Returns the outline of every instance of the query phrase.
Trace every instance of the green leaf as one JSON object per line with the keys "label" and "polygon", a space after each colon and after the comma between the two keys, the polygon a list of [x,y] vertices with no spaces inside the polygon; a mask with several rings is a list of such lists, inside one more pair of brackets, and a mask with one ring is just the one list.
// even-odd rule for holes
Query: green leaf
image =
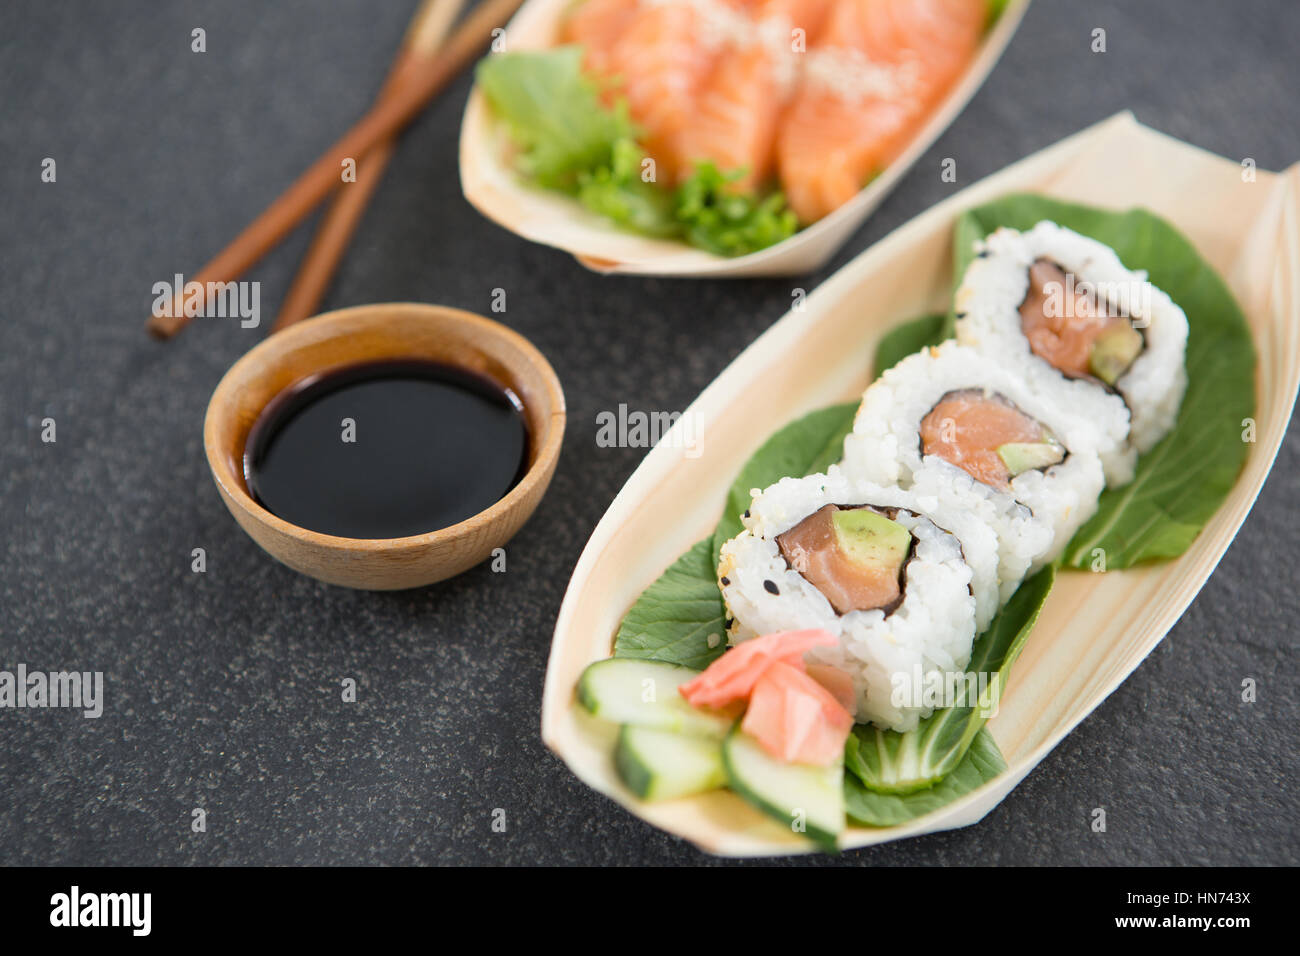
{"label": "green leaf", "polygon": [[543,186],[571,191],[577,187],[581,176],[609,166],[615,142],[635,138],[635,129],[624,108],[610,109],[601,102],[599,87],[581,70],[582,48],[567,46],[550,50],[492,54],[481,60],[476,69],[476,81],[495,113],[506,125],[518,152],[515,159],[519,170]]}
{"label": "green leaf", "polygon": [[926,347],[939,344],[952,334],[945,329],[949,317],[941,312],[912,320],[894,328],[884,335],[877,347],[874,369],[877,377],[906,357]]}
{"label": "green leaf", "polygon": [[812,412],[782,428],[756,451],[746,463],[730,488],[721,518],[712,539],[713,568],[716,569],[722,544],[743,530],[741,516],[748,508],[752,499],[751,489],[764,488],[786,476],[802,476],[823,471],[841,459],[844,438],[851,430],[858,403],[849,402]]}
{"label": "green leaf", "polygon": [[938,711],[920,722],[916,730],[904,733],[858,724],[846,744],[845,764],[867,789],[881,793],[904,794],[932,787],[953,772],[995,709],[1014,663],[1024,645],[1054,582],[1054,568],[1046,567],[1024,581],[973,646],[966,674],[987,675],[986,693],[968,683],[958,684],[955,705]]}
{"label": "green leaf", "polygon": [[520,172],[540,186],[573,194],[584,206],[625,228],[659,238],[681,238],[698,247],[723,256],[745,255],[781,241],[797,231],[798,221],[780,192],[741,191],[733,185],[741,172],[724,173],[711,163],[703,163],[675,189],[641,179],[645,150],[636,143],[638,132],[622,99],[611,107],[603,101],[599,84],[583,71],[581,47],[566,46],[548,50],[493,54],[483,59],[476,70],[478,84],[496,115],[504,123],[517,150],[513,161]]}
{"label": "green leaf", "polygon": [[846,814],[854,823],[871,827],[886,827],[895,826],[935,811],[990,782],[1006,770],[1007,765],[991,735],[982,728],[975,736],[962,761],[940,782],[931,788],[907,794],[883,794],[868,790],[854,774],[846,774],[844,778]]}
{"label": "green leaf", "polygon": [[673,193],[641,179],[641,165],[645,152],[630,139],[621,139],[613,145],[609,166],[603,166],[593,171],[579,174],[578,198],[584,205],[623,227],[651,236],[670,237],[680,234],[681,226],[677,220]]}
{"label": "green leaf", "polygon": [[715,576],[716,563],[712,561],[711,538],[706,538],[694,545],[645,590],[623,619],[615,639],[614,656],[661,661],[702,670],[726,649],[724,621],[725,610]]}
{"label": "green leaf", "polygon": [[984,29],[987,31],[991,29],[1004,12],[1010,1],[1011,0],[988,0],[987,7],[987,15]]}
{"label": "green leaf", "polygon": [[1066,566],[1090,568],[1096,548],[1104,552],[1105,566],[1113,570],[1177,556],[1185,551],[1234,486],[1249,448],[1241,439],[1243,420],[1254,416],[1256,352],[1248,324],[1225,284],[1189,241],[1164,220],[1141,208],[1118,212],[1065,203],[1030,194],[1015,194],[967,211],[959,220],[954,235],[955,274],[961,276],[973,257],[973,242],[1004,225],[1024,231],[1045,218],[1110,245],[1129,269],[1141,269],[1185,311],[1190,326],[1186,362],[1189,384],[1175,427],[1165,439],[1140,459],[1135,480],[1125,486],[1107,490],[1101,495],[1098,512],[1078,532],[1061,559]]}
{"label": "green leaf", "polygon": [[712,163],[697,164],[696,171],[677,188],[676,215],[691,245],[725,256],[745,255],[779,242],[794,234],[798,227],[796,216],[788,207],[782,194],[776,191],[763,196],[756,193],[736,191],[731,185],[740,173],[725,175]]}

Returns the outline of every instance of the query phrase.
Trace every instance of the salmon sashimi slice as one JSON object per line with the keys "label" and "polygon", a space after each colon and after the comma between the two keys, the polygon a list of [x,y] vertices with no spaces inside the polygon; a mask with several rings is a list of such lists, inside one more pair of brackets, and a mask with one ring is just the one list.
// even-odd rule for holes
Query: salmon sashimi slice
{"label": "salmon sashimi slice", "polygon": [[884,165],[889,152],[904,141],[908,128],[908,110],[889,101],[859,104],[806,82],[786,111],[778,131],[777,162],[782,189],[801,224],[806,225],[821,219],[853,198]]}
{"label": "salmon sashimi slice", "polygon": [[723,173],[737,175],[734,188],[749,190],[767,180],[774,170],[775,140],[781,93],[776,54],[765,43],[754,41],[739,49],[729,49],[720,58],[716,67],[702,84],[694,114],[678,135],[675,149],[678,178],[686,178],[700,162],[711,162]]}
{"label": "salmon sashimi slice", "polygon": [[583,45],[585,67],[608,81],[607,100],[626,99],[631,117],[642,130],[641,144],[657,163],[655,179],[669,184],[689,176],[699,162],[711,162],[726,174],[740,174],[735,188],[749,191],[776,175],[801,224],[813,223],[844,204],[907,146],[927,114],[971,61],[987,16],[987,0],[582,0],[562,22],[560,41]]}
{"label": "salmon sashimi slice", "polygon": [[999,449],[1009,446],[1045,444],[1059,449],[1047,429],[1004,397],[976,389],[964,389],[946,394],[924,418],[920,425],[921,450],[924,455],[935,455],[962,469],[979,481],[1002,490],[1009,488],[1012,472]]}
{"label": "salmon sashimi slice", "polygon": [[987,14],[986,0],[838,0],[810,50],[799,92],[786,110],[778,132],[778,164],[782,185],[801,223],[818,220],[850,200],[872,176],[891,162],[914,136],[931,106],[944,94],[973,58]]}
{"label": "salmon sashimi slice", "polygon": [[644,132],[642,144],[657,163],[656,181],[671,182],[679,166],[678,137],[695,116],[697,95],[717,56],[714,43],[708,41],[708,24],[694,3],[684,0],[657,0],[639,4],[611,49],[611,61],[616,70],[632,117]]}
{"label": "salmon sashimi slice", "polygon": [[985,0],[871,0],[866,15],[845,23],[845,30],[854,32],[850,45],[878,62],[915,63],[920,73],[917,95],[927,102],[937,98],[967,65],[982,33],[988,10]]}
{"label": "salmon sashimi slice", "polygon": [[632,20],[638,5],[638,0],[583,0],[567,14],[561,24],[559,39],[562,44],[578,44],[583,46],[583,60],[587,69],[607,79],[611,78],[619,71],[614,56],[614,46]]}
{"label": "salmon sashimi slice", "polygon": [[[751,0],[739,6],[713,2],[707,42],[720,51],[710,72],[702,82],[694,114],[677,139],[678,178],[685,178],[700,162],[712,162],[721,172],[736,175],[735,189],[750,191],[771,178],[775,164],[775,141],[778,118],[795,85],[808,36],[815,36],[825,15],[829,0]],[[796,49],[795,29],[801,30],[801,49]]]}
{"label": "salmon sashimi slice", "polygon": [[781,21],[788,24],[789,30],[785,32],[788,47],[794,52],[794,30],[800,30],[799,38],[803,41],[804,51],[819,38],[821,28],[835,0],[759,0],[754,5],[754,14],[759,23]]}
{"label": "salmon sashimi slice", "polygon": [[816,647],[837,644],[836,638],[826,630],[811,630],[773,633],[746,641],[725,652],[698,676],[679,686],[680,693],[692,706],[724,709],[749,698],[756,683],[766,668],[777,661],[802,668],[804,653]]}
{"label": "salmon sashimi slice", "polygon": [[841,758],[845,743],[853,725],[853,717],[829,691],[802,670],[778,661],[767,667],[755,685],[741,728],[754,738],[772,756],[785,762],[825,766],[832,764]]}

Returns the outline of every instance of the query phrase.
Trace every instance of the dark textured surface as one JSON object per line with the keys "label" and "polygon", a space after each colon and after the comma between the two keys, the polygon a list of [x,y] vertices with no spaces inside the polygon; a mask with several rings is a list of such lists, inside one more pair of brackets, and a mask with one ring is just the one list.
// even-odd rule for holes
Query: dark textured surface
{"label": "dark textured surface", "polygon": [[[224,370],[264,333],[204,320],[167,346],[145,338],[152,283],[198,267],[284,188],[368,103],[410,13],[411,2],[74,3],[8,0],[0,27],[0,666],[106,671],[106,712],[98,721],[61,711],[0,711],[0,863],[697,863],[709,860],[585,788],[540,744],[537,715],[550,634],[568,575],[591,529],[643,453],[595,447],[594,416],[602,408],[680,409],[789,304],[789,284],[602,279],[483,220],[461,199],[454,157],[464,78],[409,131],[326,305],[410,298],[488,312],[493,288],[508,290],[508,321],[549,355],[567,388],[572,420],[552,492],[511,546],[505,575],[481,567],[450,583],[408,594],[363,594],[319,585],[272,562],[230,520],[209,479],[199,436],[206,400]],[[1296,568],[1300,538],[1300,431],[1294,426],[1250,520],[1203,592],[1158,650],[979,826],[847,855],[841,863],[1300,863],[1297,829]],[[1300,157],[1295,49],[1300,9],[1294,2],[1038,2],[984,90],[821,277],[951,191],[1121,108],[1181,139],[1276,170]],[[307,241],[302,230],[254,270],[269,323]],[[1109,53],[1088,52],[1092,28],[1107,29]],[[940,159],[957,158],[958,184],[940,182]],[[190,30],[206,28],[208,52],[190,53]],[[1091,832],[1089,812],[1105,806],[1109,832]],[[1244,677],[1258,679],[1258,702],[1239,702]],[[57,419],[57,444],[39,441],[43,417]],[[41,159],[57,159],[57,183],[40,183]],[[340,702],[340,680],[357,679],[358,702]],[[192,808],[207,809],[208,832],[190,832]],[[190,572],[192,548],[207,549],[207,573]],[[506,810],[506,833],[492,831],[494,809]]]}

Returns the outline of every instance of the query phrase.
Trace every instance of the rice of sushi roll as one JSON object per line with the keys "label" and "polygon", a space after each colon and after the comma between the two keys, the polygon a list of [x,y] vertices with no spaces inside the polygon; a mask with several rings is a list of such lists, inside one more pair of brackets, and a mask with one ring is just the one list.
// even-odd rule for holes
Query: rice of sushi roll
{"label": "rice of sushi roll", "polygon": [[967,509],[996,532],[999,550],[999,576],[1002,600],[1009,598],[1025,575],[1056,558],[1081,524],[1094,514],[1104,482],[1096,429],[1067,406],[1049,403],[1026,382],[977,351],[950,341],[905,358],[867,389],[846,442],[842,466],[852,479],[879,484],[897,484],[950,509]]}
{"label": "rice of sushi roll", "polygon": [[949,510],[906,491],[852,481],[833,465],[827,474],[785,479],[756,494],[744,519],[745,530],[722,546],[718,582],[727,607],[728,640],[734,644],[769,633],[820,628],[838,637],[838,645],[811,650],[804,659],[815,677],[819,665],[851,678],[854,718],[901,731],[913,729],[933,708],[895,695],[896,684],[917,674],[943,677],[964,672],[975,636],[986,626],[998,607],[997,552],[995,535],[969,512]]}
{"label": "rice of sushi roll", "polygon": [[1128,270],[1110,247],[1046,220],[1026,232],[1000,228],[977,245],[977,256],[969,265],[955,296],[957,339],[1006,365],[1052,403],[1071,408],[1096,424],[1102,436],[1099,451],[1111,486],[1131,481],[1137,456],[1153,447],[1173,426],[1187,385],[1184,359],[1189,327],[1182,309],[1147,280],[1146,272]]}

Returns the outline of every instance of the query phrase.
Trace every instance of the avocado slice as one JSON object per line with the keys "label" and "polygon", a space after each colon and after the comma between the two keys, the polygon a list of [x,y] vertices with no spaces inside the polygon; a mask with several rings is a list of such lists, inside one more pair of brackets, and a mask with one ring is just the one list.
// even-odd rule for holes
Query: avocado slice
{"label": "avocado slice", "polygon": [[1142,334],[1126,321],[1111,326],[1103,331],[1093,343],[1089,360],[1089,367],[1093,374],[1112,387],[1132,364],[1141,351],[1144,344]]}
{"label": "avocado slice", "polygon": [[911,533],[897,522],[866,508],[848,510],[838,510],[831,516],[837,546],[850,561],[860,565],[897,573],[905,561],[911,544]]}
{"label": "avocado slice", "polygon": [[1058,443],[1050,440],[1041,442],[1007,443],[999,446],[996,451],[1013,477],[1027,471],[1047,468],[1064,460],[1066,450]]}

